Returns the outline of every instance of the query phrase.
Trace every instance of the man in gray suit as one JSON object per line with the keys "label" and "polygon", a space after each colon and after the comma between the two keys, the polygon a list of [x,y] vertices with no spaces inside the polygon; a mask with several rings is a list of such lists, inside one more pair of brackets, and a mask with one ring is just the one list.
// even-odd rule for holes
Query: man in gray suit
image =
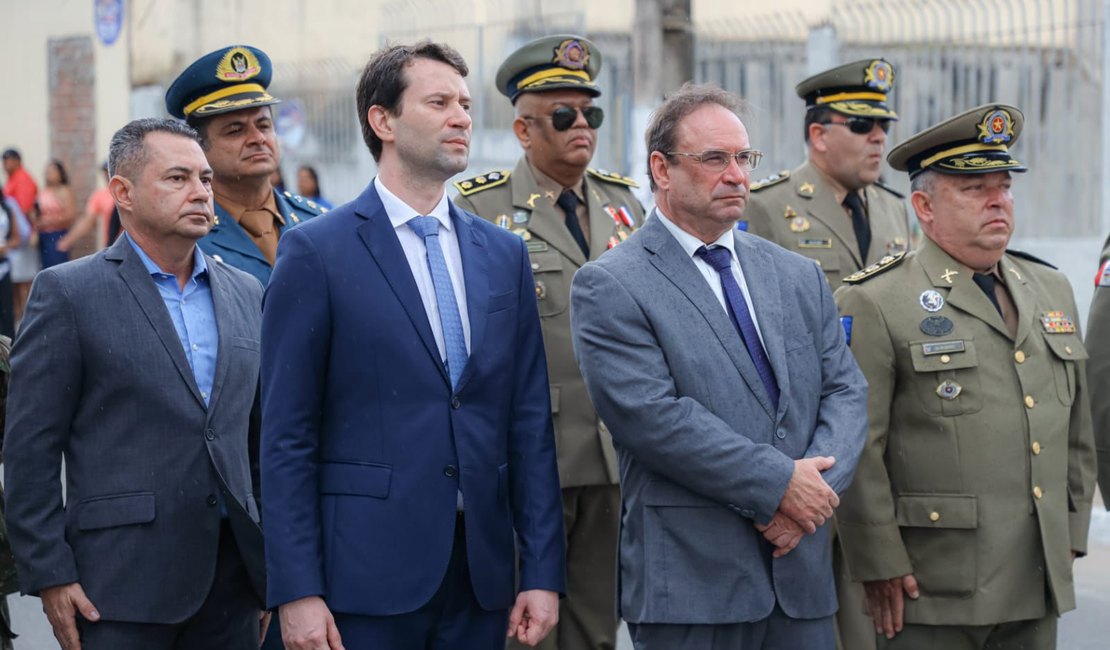
{"label": "man in gray suit", "polygon": [[[39,596],[62,649],[158,650],[212,648],[239,650],[259,647],[264,571],[252,449],[256,452],[261,288],[258,281],[203,254],[195,244],[212,226],[211,170],[191,128],[170,120],[137,120],[113,135],[110,151],[111,190],[127,234],[101,253],[46,270],[37,276],[11,359],[12,373],[4,457],[9,532],[23,593]],[[62,458],[68,471],[64,503],[59,477]]]}
{"label": "man in gray suit", "polygon": [[620,551],[619,603],[637,650],[834,648],[832,617],[837,608],[827,523],[853,473],[866,433],[866,384],[848,349],[826,281],[816,263],[736,229],[748,196],[750,174],[762,154],[752,149],[740,115],[740,99],[717,88],[687,84],[654,114],[647,135],[651,183],[657,206],[647,223],[626,241],[580,269],[572,284],[572,324],[576,354],[596,409],[611,429],[620,464],[623,505]]}

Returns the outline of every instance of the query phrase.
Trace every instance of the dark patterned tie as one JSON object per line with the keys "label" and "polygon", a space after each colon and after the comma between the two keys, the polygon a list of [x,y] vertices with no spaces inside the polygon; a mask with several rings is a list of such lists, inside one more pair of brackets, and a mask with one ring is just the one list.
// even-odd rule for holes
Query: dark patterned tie
{"label": "dark patterned tie", "polygon": [[565,214],[565,223],[567,228],[581,249],[586,258],[589,259],[589,247],[579,222],[577,214],[578,198],[572,190],[567,189],[563,191],[557,199],[557,203],[563,210]]}
{"label": "dark patterned tie", "polygon": [[728,308],[729,315],[734,325],[740,334],[751,359],[776,411],[779,404],[780,393],[775,376],[765,352],[750,313],[743,293],[732,272],[731,263],[731,252],[728,248],[717,246],[710,248],[702,246],[695,252],[718,272]]}
{"label": "dark patterned tie", "polygon": [[862,202],[857,192],[849,192],[843,202],[842,205],[850,210],[853,228],[860,250],[861,262],[866,264],[872,236],[869,222],[863,208]]}

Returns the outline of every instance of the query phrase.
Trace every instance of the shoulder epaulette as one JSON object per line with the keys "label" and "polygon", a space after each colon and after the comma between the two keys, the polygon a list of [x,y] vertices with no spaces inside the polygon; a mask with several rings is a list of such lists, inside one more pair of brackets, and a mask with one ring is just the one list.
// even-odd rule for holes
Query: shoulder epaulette
{"label": "shoulder epaulette", "polygon": [[490,188],[505,184],[509,179],[511,172],[507,170],[496,170],[464,180],[455,182],[454,185],[462,196],[468,196]]}
{"label": "shoulder epaulette", "polygon": [[313,201],[297,194],[293,194],[288,191],[284,191],[283,195],[288,201],[292,207],[314,216],[326,213],[327,209]]}
{"label": "shoulder epaulette", "polygon": [[1023,251],[1008,249],[1007,248],[1006,253],[1013,256],[1047,266],[1058,271],[1058,267],[1042,259]]}
{"label": "shoulder epaulette", "polygon": [[880,188],[886,191],[900,199],[904,199],[905,195],[891,188],[884,184],[880,181],[875,181],[875,186]]}
{"label": "shoulder epaulette", "polygon": [[880,274],[898,265],[904,259],[906,254],[903,252],[892,255],[886,255],[877,262],[866,267],[844,278],[842,282],[855,284]]}
{"label": "shoulder epaulette", "polygon": [[764,178],[750,185],[750,191],[756,191],[773,186],[786,180],[789,178],[790,174],[789,170],[783,170],[778,173]]}
{"label": "shoulder epaulette", "polygon": [[587,168],[587,173],[594,177],[604,181],[623,185],[634,188],[638,188],[639,184],[632,178],[613,172],[591,168]]}

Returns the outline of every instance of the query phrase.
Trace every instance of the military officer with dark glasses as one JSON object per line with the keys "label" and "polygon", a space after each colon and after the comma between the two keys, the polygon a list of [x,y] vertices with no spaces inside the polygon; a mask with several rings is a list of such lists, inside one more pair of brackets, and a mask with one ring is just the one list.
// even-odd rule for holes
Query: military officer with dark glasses
{"label": "military officer with dark glasses", "polygon": [[894,83],[894,67],[880,58],[845,64],[806,79],[796,86],[796,93],[806,102],[805,133],[809,159],[792,171],[784,171],[751,185],[752,195],[745,213],[747,230],[819,262],[834,290],[841,279],[889,255],[906,251],[910,236],[908,215],[904,197],[878,182],[890,124],[899,118],[886,102]]}
{"label": "military officer with dark glasses", "polygon": [[554,35],[532,41],[508,56],[496,74],[496,87],[513,102],[516,116],[512,126],[524,153],[513,170],[492,171],[454,184],[459,192],[455,204],[519,235],[527,242],[547,357],[567,538],[568,593],[560,608],[559,625],[539,647],[580,650],[613,649],[616,643],[615,582],[620,499],[616,461],[609,433],[594,410],[573,355],[570,331],[569,296],[572,276],[583,265],[623,241],[644,221],[643,208],[630,190],[637,184],[623,175],[590,168],[604,111],[592,102],[602,93],[595,83],[603,57],[592,42],[576,35]]}

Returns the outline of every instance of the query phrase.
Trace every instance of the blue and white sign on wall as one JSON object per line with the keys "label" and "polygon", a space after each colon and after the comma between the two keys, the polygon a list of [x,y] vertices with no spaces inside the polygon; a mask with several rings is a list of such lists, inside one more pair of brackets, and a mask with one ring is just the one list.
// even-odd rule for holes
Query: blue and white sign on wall
{"label": "blue and white sign on wall", "polygon": [[104,46],[109,46],[116,42],[122,30],[123,18],[124,13],[123,0],[94,0],[94,20],[98,37]]}

